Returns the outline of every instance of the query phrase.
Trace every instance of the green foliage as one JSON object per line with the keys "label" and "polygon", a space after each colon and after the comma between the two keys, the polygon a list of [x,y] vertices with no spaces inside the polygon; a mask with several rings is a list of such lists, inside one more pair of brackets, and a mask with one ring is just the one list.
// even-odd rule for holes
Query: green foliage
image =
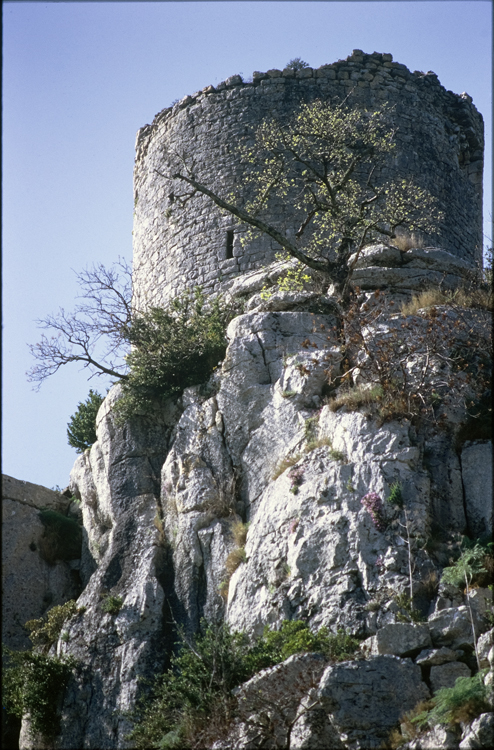
{"label": "green foliage", "polygon": [[123,604],[123,601],[121,597],[110,595],[106,595],[103,603],[102,608],[103,612],[113,615],[117,615],[119,612]]}
{"label": "green foliage", "polygon": [[400,482],[396,481],[391,485],[390,489],[390,493],[386,501],[391,505],[395,505],[401,508],[403,506],[402,487]]}
{"label": "green foliage", "polygon": [[420,611],[414,608],[412,599],[405,593],[402,593],[397,595],[393,598],[396,604],[401,608],[402,612],[397,612],[397,619],[401,622],[412,622],[417,623],[425,621],[425,618]]}
{"label": "green foliage", "polygon": [[285,68],[296,71],[306,68],[310,67],[309,64],[304,61],[299,57],[297,57],[292,59],[286,64]]}
{"label": "green foliage", "polygon": [[117,403],[115,408],[117,420],[121,423],[137,414],[150,414],[156,403],[181,394],[186,387],[205,382],[224,356],[227,344],[225,331],[228,324],[238,311],[231,305],[224,304],[218,297],[207,304],[200,288],[196,288],[194,294],[186,292],[176,298],[165,308],[154,307],[143,313],[135,316],[124,334],[133,348],[126,358],[130,371],[127,378],[122,381],[123,396]]}
{"label": "green foliage", "polygon": [[306,418],[304,425],[304,439],[309,445],[317,440],[318,432],[319,415],[315,415],[317,416]]}
{"label": "green foliage", "polygon": [[19,718],[29,712],[31,723],[31,732],[34,736],[39,733],[47,739],[58,735],[60,722],[57,710],[58,699],[67,684],[75,664],[73,658],[58,658],[28,651],[16,652],[4,647],[4,652],[9,664],[3,671],[2,692],[4,705],[7,712]]}
{"label": "green foliage", "polygon": [[[394,237],[396,227],[435,233],[442,216],[432,195],[408,179],[388,180],[385,166],[395,149],[395,137],[390,110],[385,106],[368,112],[353,107],[347,102],[336,104],[318,100],[310,104],[303,104],[288,123],[282,123],[274,119],[265,120],[257,130],[254,145],[241,150],[241,158],[248,166],[244,182],[253,197],[245,203],[248,216],[255,217],[257,223],[241,216],[251,227],[242,240],[248,241],[254,231],[272,231],[259,225],[281,201],[292,200],[300,225],[294,240],[284,237],[277,238],[285,252],[300,263],[293,272],[299,289],[305,266],[329,274],[337,285],[346,282],[351,272],[348,263],[349,254],[383,237]],[[293,289],[293,280],[285,283]]]}
{"label": "green foliage", "polygon": [[273,631],[266,627],[263,636],[252,646],[244,633],[231,632],[227,624],[205,626],[203,635],[196,637],[194,644],[181,636],[178,655],[172,657],[170,669],[157,680],[152,697],[144,697],[134,715],[135,727],[129,737],[137,749],[205,747],[224,732],[235,715],[236,702],[232,695],[233,689],[250,678],[261,669],[275,665],[295,653],[311,651],[321,652],[329,659],[346,659],[358,648],[358,641],[342,631],[332,636],[325,627],[314,635],[305,623],[297,621],[285,621],[279,631]]}
{"label": "green foliage", "polygon": [[92,446],[97,440],[96,431],[96,417],[100,406],[104,399],[100,394],[90,389],[88,397],[85,402],[80,402],[76,412],[71,417],[67,427],[68,444],[75,448],[77,453],[81,453]]}
{"label": "green foliage", "polygon": [[52,563],[56,560],[67,560],[76,559],[81,556],[82,536],[82,531],[81,527],[77,521],[62,514],[56,511],[47,509],[40,511],[39,517],[45,528],[43,535],[40,540],[40,551],[44,559]]}
{"label": "green foliage", "polygon": [[75,600],[70,600],[64,604],[55,606],[49,610],[47,614],[41,618],[31,620],[25,623],[25,627],[31,632],[30,637],[34,647],[40,647],[47,651],[53,643],[57,641],[65,621],[74,615],[79,612]]}
{"label": "green foliage", "polygon": [[449,567],[443,569],[442,580],[446,583],[461,587],[466,584],[469,585],[476,574],[487,573],[484,563],[487,551],[478,541],[474,546],[464,549],[459,558]]}
{"label": "green foliage", "polygon": [[483,680],[487,670],[482,670],[472,677],[458,677],[453,688],[440,688],[431,700],[430,708],[412,719],[412,722],[423,728],[427,726],[432,727],[438,725],[444,725],[470,721],[482,713],[491,710],[487,701],[488,696],[486,687]]}

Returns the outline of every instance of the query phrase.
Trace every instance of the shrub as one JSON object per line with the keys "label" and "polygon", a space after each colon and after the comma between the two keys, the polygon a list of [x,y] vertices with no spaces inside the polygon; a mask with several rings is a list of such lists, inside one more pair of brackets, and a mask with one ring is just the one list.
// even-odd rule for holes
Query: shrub
{"label": "shrub", "polygon": [[49,649],[51,645],[57,641],[65,621],[74,615],[79,612],[75,600],[70,600],[62,605],[57,605],[50,609],[44,617],[26,622],[24,627],[31,632],[29,637],[32,642],[34,647],[42,647],[45,651]]}
{"label": "shrub", "polygon": [[133,348],[126,358],[130,371],[127,378],[122,381],[123,396],[115,406],[117,421],[121,423],[137,414],[150,414],[156,403],[179,395],[187,387],[205,382],[223,357],[227,347],[226,326],[238,311],[231,305],[226,305],[218,296],[206,306],[205,299],[200,288],[196,288],[194,294],[187,292],[176,298],[165,308],[154,307],[139,315],[135,315],[131,323],[127,326],[125,335]]}
{"label": "shrub", "polygon": [[77,521],[58,512],[49,510],[42,510],[39,514],[40,519],[44,527],[44,533],[40,540],[40,551],[43,558],[48,562],[52,563],[56,560],[68,560],[80,558],[81,554],[82,540],[82,531],[81,527]]}
{"label": "shrub", "polygon": [[454,686],[450,688],[440,688],[431,700],[431,707],[416,716],[412,721],[420,727],[453,724],[471,721],[482,713],[491,710],[487,700],[488,696],[486,687],[483,679],[487,670],[483,670],[472,677],[461,677],[457,678]]}
{"label": "shrub", "polygon": [[298,494],[299,488],[303,481],[304,470],[304,466],[293,466],[288,473],[289,478],[291,483],[290,492],[294,494]]}
{"label": "shrub", "polygon": [[296,71],[306,68],[310,67],[309,64],[304,61],[299,57],[297,57],[292,59],[286,64],[285,68]]}
{"label": "shrub", "polygon": [[28,651],[16,652],[4,647],[4,652],[8,660],[8,665],[3,671],[2,693],[4,706],[8,714],[21,718],[25,714],[29,714],[31,724],[30,729],[32,735],[40,734],[46,738],[51,738],[59,734],[60,720],[57,710],[57,705],[60,694],[65,688],[75,665],[75,659],[54,657]]}
{"label": "shrub", "polygon": [[76,412],[70,419],[67,428],[68,444],[75,448],[77,453],[82,453],[96,442],[97,438],[96,431],[96,419],[97,413],[104,399],[100,394],[90,389],[88,397],[85,402],[80,402]]}
{"label": "shrub", "polygon": [[334,412],[345,405],[351,411],[359,409],[364,406],[381,402],[383,396],[382,387],[378,385],[370,388],[359,386],[345,390],[340,393],[334,398],[329,401],[329,409]]}
{"label": "shrub", "polygon": [[103,603],[102,608],[103,612],[113,615],[117,615],[122,607],[123,601],[121,597],[109,595],[106,595]]}
{"label": "shrub", "polygon": [[358,647],[358,641],[342,631],[333,636],[324,628],[314,635],[305,623],[297,621],[284,621],[279,631],[272,631],[267,625],[262,637],[252,646],[244,633],[232,632],[226,624],[216,625],[203,623],[203,633],[192,643],[181,633],[178,654],[171,657],[171,667],[156,680],[151,696],[143,696],[133,716],[136,725],[128,738],[137,749],[207,747],[227,732],[229,724],[235,715],[236,701],[232,694],[234,688],[247,680],[260,670],[274,665],[298,652],[317,651],[332,659],[348,658]]}
{"label": "shrub", "polygon": [[390,489],[390,493],[386,501],[391,505],[395,505],[401,508],[403,505],[402,489],[401,484],[398,480],[391,485]]}

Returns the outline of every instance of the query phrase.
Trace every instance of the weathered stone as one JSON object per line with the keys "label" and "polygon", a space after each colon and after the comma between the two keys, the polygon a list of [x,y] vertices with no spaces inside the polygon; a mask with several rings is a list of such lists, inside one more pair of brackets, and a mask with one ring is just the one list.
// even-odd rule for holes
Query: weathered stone
{"label": "weathered stone", "polygon": [[464,488],[466,513],[470,532],[474,537],[479,537],[486,533],[492,531],[493,519],[493,450],[491,441],[466,443],[461,454],[461,462],[462,476]]}
{"label": "weathered stone", "polygon": [[[114,386],[100,408],[97,418],[97,443],[79,459],[71,476],[71,489],[81,500],[85,526],[89,529],[88,546],[95,568],[77,605],[86,609],[68,623],[67,640],[59,641],[58,652],[73,656],[84,666],[69,683],[62,707],[62,730],[58,741],[60,747],[122,748],[129,746],[125,737],[132,726],[124,712],[135,705],[140,678],[153,675],[162,665],[172,644],[165,606],[165,597],[172,594],[170,569],[159,524],[159,478],[171,429],[176,419],[176,410],[165,405],[161,414],[157,410],[151,419],[137,418],[122,428],[115,423],[112,407],[120,395],[120,386]],[[105,601],[108,594],[121,603],[113,614],[106,611]]]}
{"label": "weathered stone", "polygon": [[48,562],[44,557],[45,528],[40,518],[40,509],[54,510],[65,515],[71,502],[59,493],[44,487],[2,475],[2,640],[12,650],[26,650],[32,646],[24,625],[26,621],[42,617],[51,607],[62,604],[79,596],[81,589],[79,574],[79,560],[68,561],[56,560]]}
{"label": "weathered stone", "polygon": [[456,661],[458,658],[458,653],[461,653],[446,647],[442,647],[438,649],[428,649],[420,652],[416,658],[415,663],[423,667],[432,666],[438,666],[450,662]]}
{"label": "weathered stone", "polygon": [[401,746],[400,750],[458,750],[460,737],[460,733],[457,727],[453,726],[437,726],[417,738]]}
{"label": "weathered stone", "polygon": [[258,746],[253,740],[261,730],[264,744],[268,747],[284,747],[288,734],[296,719],[306,714],[306,709],[302,702],[305,695],[314,694],[316,704],[315,692],[326,664],[322,656],[317,654],[303,654],[290,657],[280,664],[260,672],[239,688],[236,692],[238,703],[238,714],[241,725],[240,734],[242,742],[234,746],[244,748]]}
{"label": "weathered stone", "polygon": [[439,689],[445,687],[449,688],[453,687],[458,677],[471,677],[471,672],[467,665],[461,662],[454,661],[431,667],[430,678],[431,687],[434,693]]}
{"label": "weathered stone", "polygon": [[481,748],[492,748],[494,745],[494,713],[483,713],[478,717],[465,729],[459,746],[460,750],[478,750]]}
{"label": "weathered stone", "polygon": [[421,680],[421,670],[411,660],[389,655],[372,657],[367,661],[344,662],[327,668],[321,679],[319,693],[321,705],[331,716],[331,722],[347,746],[357,749],[363,748],[367,750],[380,747],[405,712],[412,709],[418,702],[429,697],[429,690]]}
{"label": "weathered stone", "polygon": [[399,656],[410,656],[420,650],[425,649],[432,645],[428,625],[424,624],[400,623],[386,625],[378,630],[377,633],[362,644],[362,648],[367,654],[375,656],[385,654],[393,654]]}
{"label": "weathered stone", "polygon": [[431,615],[428,620],[432,641],[435,646],[448,646],[453,649],[468,647],[473,647],[473,638],[471,622],[468,611],[466,606],[465,606],[444,609]]}
{"label": "weathered stone", "polygon": [[[476,617],[480,623],[487,622],[486,618],[493,612],[493,593],[491,589],[483,587],[469,589],[469,602]],[[482,627],[482,631],[486,628]]]}
{"label": "weathered stone", "polygon": [[492,665],[489,659],[489,655],[492,650],[494,642],[494,628],[491,628],[490,630],[480,636],[477,643],[477,650],[480,662],[480,668],[487,668]]}
{"label": "weathered stone", "polygon": [[290,739],[290,747],[296,750],[345,750],[345,746],[331,723],[327,712],[322,708],[318,706],[317,691],[313,688],[302,701],[297,710],[298,717],[293,726]]}
{"label": "weathered stone", "polygon": [[[302,69],[294,75],[276,70],[253,73],[253,83],[244,83],[235,75],[200,98],[186,97],[165,117],[161,112],[150,125],[140,130],[135,168],[134,291],[137,306],[161,305],[185,288],[201,284],[207,293],[225,290],[234,278],[274,261],[279,248],[267,235],[249,238],[242,244],[244,227],[234,226],[231,218],[202,196],[188,203],[186,212],[181,211],[174,197],[177,188],[173,179],[172,153],[195,154],[198,166],[197,177],[219,194],[227,195],[242,183],[244,167],[231,145],[241,143],[267,116],[288,120],[303,102],[333,101],[341,95],[342,81],[359,78],[352,91],[352,106],[368,109],[380,105],[383,99],[394,105],[393,120],[404,140],[397,140],[397,152],[387,165],[390,179],[408,179],[414,177],[438,198],[446,214],[441,226],[442,234],[429,237],[432,244],[441,240],[450,252],[474,268],[481,255],[481,184],[465,179],[466,166],[459,163],[459,146],[450,141],[451,127],[458,127],[458,134],[466,136],[480,156],[473,161],[481,163],[483,143],[482,119],[475,108],[428,76],[426,88],[423,78],[397,68],[406,86],[397,85],[396,75],[386,75],[389,63],[375,62],[372,72],[368,68],[369,55],[348,62],[340,61],[325,70]],[[417,262],[418,267],[402,269],[411,276],[402,285],[426,283],[441,283],[443,288],[462,275],[449,257],[446,274],[440,265],[448,254],[432,258],[440,270],[433,272],[428,263],[434,250],[414,250],[403,254],[403,264]],[[281,204],[274,202],[267,207],[266,220],[292,238],[301,224],[293,189]],[[377,270],[371,283],[381,286],[390,273],[381,266],[374,266]],[[470,177],[477,181],[477,167]],[[435,91],[431,98],[429,86]]]}

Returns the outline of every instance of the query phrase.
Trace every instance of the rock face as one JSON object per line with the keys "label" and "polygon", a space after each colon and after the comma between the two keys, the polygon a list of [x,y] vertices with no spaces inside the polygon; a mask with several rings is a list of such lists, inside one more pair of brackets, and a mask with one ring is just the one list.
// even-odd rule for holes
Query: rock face
{"label": "rock face", "polygon": [[88,576],[91,564],[94,570],[77,605],[86,610],[68,622],[68,640],[59,643],[58,652],[72,655],[83,665],[67,690],[62,712],[62,732],[56,744],[61,748],[113,748],[126,746],[125,736],[130,728],[129,721],[121,714],[134,705],[138,688],[138,680],[162,668],[170,646],[167,636],[169,632],[170,602],[166,595],[171,590],[160,521],[159,475],[168,445],[170,430],[176,418],[174,408],[156,415],[152,421],[138,420],[132,425],[116,426],[110,409],[120,391],[116,385],[100,408],[97,420],[98,442],[78,459],[71,474],[70,486],[76,496],[81,497],[85,527],[88,531],[85,572]]}
{"label": "rock face", "polygon": [[[340,627],[364,640],[358,659],[329,665],[316,655],[299,655],[255,677],[239,690],[241,713],[225,748],[257,748],[254,728],[264,727],[266,747],[333,747],[342,750],[378,747],[398,724],[402,713],[472,668],[473,634],[462,590],[437,583],[454,550],[454,538],[469,529],[485,529],[489,513],[480,501],[476,476],[484,476],[486,441],[468,443],[459,458],[453,438],[464,415],[445,411],[450,432],[435,427],[422,432],[406,418],[383,420],[369,409],[332,411],[325,397],[342,375],[343,352],[336,336],[337,323],[330,298],[310,293],[289,293],[266,301],[252,296],[245,312],[229,323],[227,356],[206,385],[186,389],[180,400],[163,405],[152,417],[138,417],[122,426],[116,422],[113,408],[121,389],[114,385],[97,414],[97,442],[75,461],[69,489],[80,500],[84,531],[79,575],[84,589],[78,600],[79,613],[64,625],[64,637],[53,650],[79,661],[61,705],[62,730],[54,745],[56,749],[118,750],[130,747],[128,715],[141,692],[141,680],[163,672],[172,651],[178,625],[191,635],[199,630],[201,617],[213,622],[227,621],[232,629],[258,636],[266,624],[278,628],[284,620],[304,620],[314,631],[325,625],[335,634]],[[471,600],[478,635],[489,628],[484,589],[475,590]],[[36,509],[8,496],[3,510],[13,510],[36,514]],[[256,704],[260,692],[277,698],[273,716]],[[408,593],[425,622],[406,622]],[[491,644],[484,638],[480,652],[482,664],[489,663]],[[255,286],[237,284],[239,295],[255,293]],[[13,534],[11,556],[26,554],[26,537],[18,554]],[[235,536],[235,524],[243,524],[245,544]],[[63,582],[57,584],[60,600],[69,597]],[[371,250],[368,255],[374,264],[383,252]],[[233,553],[239,566],[227,567]],[[28,612],[26,620],[43,612]]]}

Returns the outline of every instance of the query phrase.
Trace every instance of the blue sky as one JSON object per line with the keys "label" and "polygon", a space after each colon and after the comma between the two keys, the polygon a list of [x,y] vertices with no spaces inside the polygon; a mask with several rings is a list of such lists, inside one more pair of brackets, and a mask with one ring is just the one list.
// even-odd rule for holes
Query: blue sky
{"label": "blue sky", "polygon": [[108,383],[99,378],[87,382],[86,372],[69,365],[44,383],[36,393],[24,375],[33,362],[26,344],[38,341],[40,334],[35,321],[60,308],[72,309],[78,290],[73,271],[101,262],[108,266],[121,255],[131,261],[133,204],[132,174],[136,131],[174,100],[235,74],[281,67],[298,55],[314,67],[346,57],[354,49],[392,53],[395,60],[414,70],[434,71],[443,85],[456,93],[468,92],[484,117],[486,129],[485,234],[492,238],[491,222],[492,58],[492,4],[486,1],[434,2],[61,2],[4,2],[3,9],[3,455],[2,471],[12,476],[47,486],[66,486],[76,454],[66,443],[67,420],[92,387],[104,393]]}

